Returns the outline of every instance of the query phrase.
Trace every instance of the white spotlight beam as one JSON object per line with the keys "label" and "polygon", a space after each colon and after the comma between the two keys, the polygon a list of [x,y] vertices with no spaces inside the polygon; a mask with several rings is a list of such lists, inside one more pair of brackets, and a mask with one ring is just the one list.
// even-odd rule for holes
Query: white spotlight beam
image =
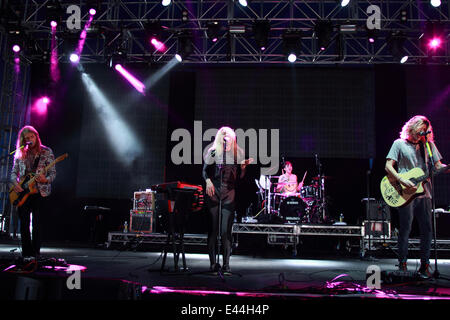
{"label": "white spotlight beam", "polygon": [[128,126],[118,114],[114,107],[101,91],[89,75],[82,71],[82,80],[90,96],[92,102],[103,125],[112,148],[121,161],[127,166],[131,165],[135,158],[142,154],[143,150],[142,145]]}

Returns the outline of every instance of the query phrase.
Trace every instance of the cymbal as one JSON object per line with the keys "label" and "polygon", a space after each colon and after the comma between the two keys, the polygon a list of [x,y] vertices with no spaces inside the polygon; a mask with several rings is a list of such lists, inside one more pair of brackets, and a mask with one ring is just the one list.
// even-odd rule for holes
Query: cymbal
{"label": "cymbal", "polygon": [[320,177],[316,176],[311,179],[313,180],[319,180],[320,178],[329,179],[333,179],[333,177],[331,176],[324,176]]}

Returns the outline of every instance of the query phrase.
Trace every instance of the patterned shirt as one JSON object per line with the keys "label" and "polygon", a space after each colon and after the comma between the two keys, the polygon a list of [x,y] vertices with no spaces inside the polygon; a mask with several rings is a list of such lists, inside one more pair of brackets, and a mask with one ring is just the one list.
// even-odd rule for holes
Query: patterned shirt
{"label": "patterned shirt", "polygon": [[[40,153],[35,156],[31,154],[23,159],[16,158],[14,162],[10,179],[11,183],[18,182],[21,178],[29,173],[34,173],[43,171],[45,167],[55,160],[54,155],[51,149],[45,146],[41,145],[41,149]],[[43,183],[37,182],[37,187],[42,197],[48,197],[51,193],[51,184],[56,177],[56,171],[55,166],[51,166],[46,173],[46,178],[49,182]],[[35,159],[39,157],[39,161],[37,165],[37,169],[33,170]]]}

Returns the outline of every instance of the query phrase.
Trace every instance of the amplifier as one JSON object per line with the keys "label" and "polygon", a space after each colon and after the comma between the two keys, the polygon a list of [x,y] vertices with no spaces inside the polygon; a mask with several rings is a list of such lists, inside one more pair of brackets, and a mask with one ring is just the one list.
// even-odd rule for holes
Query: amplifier
{"label": "amplifier", "polygon": [[[390,208],[383,200],[377,201],[375,199],[371,198],[368,205],[367,198],[363,198],[364,205],[364,209],[363,207],[365,218],[366,216],[366,220],[383,220],[390,221],[391,219]],[[368,208],[366,207],[369,206]]]}
{"label": "amplifier", "polygon": [[130,232],[135,232],[152,233],[153,231],[153,211],[143,210],[130,210]]}
{"label": "amplifier", "polygon": [[390,239],[391,237],[391,223],[388,221],[377,221],[373,220],[369,221],[366,220],[362,222],[363,228],[363,234],[362,234],[365,239],[369,239],[369,235],[372,239]]}
{"label": "amplifier", "polygon": [[134,210],[149,210],[153,211],[155,208],[155,192],[151,191],[136,191],[138,192],[134,192],[133,207]]}

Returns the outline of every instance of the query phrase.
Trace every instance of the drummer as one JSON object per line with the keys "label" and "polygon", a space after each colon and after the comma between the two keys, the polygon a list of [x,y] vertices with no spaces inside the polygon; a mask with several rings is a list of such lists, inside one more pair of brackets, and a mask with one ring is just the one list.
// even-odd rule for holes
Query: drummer
{"label": "drummer", "polygon": [[297,180],[297,176],[292,173],[293,167],[291,162],[286,161],[283,169],[282,170],[283,175],[279,176],[277,187],[275,191],[281,193],[286,196],[295,195],[300,191],[303,186],[303,181],[299,184]]}

